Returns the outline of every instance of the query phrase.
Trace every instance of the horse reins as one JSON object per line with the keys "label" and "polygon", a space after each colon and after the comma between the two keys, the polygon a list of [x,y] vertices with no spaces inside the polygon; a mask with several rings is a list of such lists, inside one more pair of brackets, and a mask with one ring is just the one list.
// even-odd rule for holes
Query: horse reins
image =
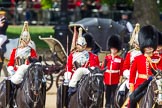
{"label": "horse reins", "polygon": [[[90,100],[94,102],[93,104],[97,104],[95,100],[97,99],[95,99],[88,94],[88,92],[85,92],[87,96],[88,96]],[[99,73],[94,73],[96,74],[89,73],[89,77],[98,76],[103,76],[103,74]],[[79,102],[81,106],[84,106],[81,101],[82,99],[81,98],[80,91],[78,92],[79,96]],[[79,90],[81,90],[80,88]],[[84,81],[85,81],[85,80],[84,79]],[[92,84],[92,81],[91,82]],[[91,104],[91,106],[92,106],[92,105]]]}
{"label": "horse reins", "polygon": [[[39,101],[39,99],[42,103],[43,101],[40,97],[40,95],[35,95],[34,93],[33,93],[36,97],[36,100],[32,99],[29,93],[29,89],[27,86],[26,89],[24,87],[23,89],[25,93],[29,98],[30,101],[34,103],[34,106],[36,106],[36,105]],[[33,90],[33,86],[32,88],[30,88],[31,91],[34,92]],[[39,91],[39,93],[37,94],[41,94],[41,91]],[[30,83],[31,84],[32,84],[31,80],[30,82],[29,80]],[[25,100],[26,102],[28,101],[26,100]],[[30,79],[26,79],[28,80]],[[38,88],[40,89],[40,87]],[[32,67],[32,66],[31,65],[31,67]],[[29,71],[29,70],[28,69],[28,71]],[[29,74],[28,73],[28,75],[29,75]]]}

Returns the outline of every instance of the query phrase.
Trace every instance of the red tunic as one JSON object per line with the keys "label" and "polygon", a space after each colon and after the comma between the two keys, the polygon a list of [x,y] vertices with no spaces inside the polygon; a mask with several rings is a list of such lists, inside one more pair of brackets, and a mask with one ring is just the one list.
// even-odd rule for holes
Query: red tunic
{"label": "red tunic", "polygon": [[[120,83],[119,82],[120,76],[122,76],[122,71],[123,59],[119,56],[115,56],[113,59],[111,55],[107,55],[105,58],[107,62],[107,69],[105,73],[104,71],[104,81],[106,85],[111,85]],[[103,64],[102,67],[100,68],[105,68],[103,66],[104,66]]]}
{"label": "red tunic", "polygon": [[[151,66],[149,62],[148,62],[146,57],[142,54],[143,55],[140,55],[136,57],[135,58],[131,68],[130,73],[129,83],[135,84],[134,85],[134,89],[135,89],[146,80],[150,77],[148,76],[152,76],[153,75],[151,71]],[[160,68],[158,69],[162,69],[162,60],[159,60],[161,61],[157,64],[152,63],[153,68],[155,69]],[[156,60],[157,58],[157,56],[152,56],[151,58],[152,60]],[[138,71],[138,75],[137,73]]]}
{"label": "red tunic", "polygon": [[123,71],[126,70],[130,70],[130,68],[135,57],[141,54],[141,52],[139,50],[133,49],[129,51],[126,55],[125,59],[124,60],[123,67]]}
{"label": "red tunic", "polygon": [[[99,67],[99,60],[98,56],[92,53],[93,52],[88,52],[89,54],[89,59],[86,63],[86,64],[81,67],[89,67],[87,66],[92,67],[97,67],[95,66]],[[75,52],[72,53],[70,53],[70,55],[68,57],[68,61],[66,65],[66,71],[72,72],[72,75],[74,70],[75,70],[73,62],[73,56]]]}
{"label": "red tunic", "polygon": [[[17,70],[17,68],[15,64],[15,57],[16,53],[16,49],[15,47],[12,51],[11,56],[10,54],[10,59],[8,65],[9,66],[13,66],[15,71]],[[33,49],[31,49],[31,53],[30,56],[33,57],[37,57],[36,51]],[[27,64],[29,64],[29,61],[27,61]]]}

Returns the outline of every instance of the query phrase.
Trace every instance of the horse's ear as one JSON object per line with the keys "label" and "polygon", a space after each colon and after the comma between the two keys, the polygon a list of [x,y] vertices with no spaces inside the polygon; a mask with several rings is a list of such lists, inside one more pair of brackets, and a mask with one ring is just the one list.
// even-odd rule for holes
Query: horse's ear
{"label": "horse's ear", "polygon": [[91,73],[93,70],[89,67],[88,68],[88,69]]}
{"label": "horse's ear", "polygon": [[42,62],[42,56],[39,56],[39,62]]}
{"label": "horse's ear", "polygon": [[158,73],[152,68],[151,67],[151,71],[153,75],[156,75]]}

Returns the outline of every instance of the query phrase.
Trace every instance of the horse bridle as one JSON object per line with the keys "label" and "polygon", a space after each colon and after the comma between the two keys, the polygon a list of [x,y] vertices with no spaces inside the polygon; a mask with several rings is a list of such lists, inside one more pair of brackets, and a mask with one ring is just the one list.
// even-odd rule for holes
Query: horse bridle
{"label": "horse bridle", "polygon": [[[36,77],[35,81],[36,80],[40,81],[40,83],[42,83],[42,79],[37,78],[36,76],[35,75],[35,74],[38,74],[38,70],[36,69],[34,69],[41,65],[41,63],[33,63],[35,64],[31,64],[28,69],[27,72],[27,76],[25,80],[29,80],[30,83],[28,84],[33,86],[29,89],[27,86],[25,90],[25,88],[22,89],[24,90],[26,95],[28,96],[30,101],[34,103],[34,107],[38,102],[40,99],[43,103],[43,100],[41,99],[39,94],[41,93],[39,92],[41,88],[41,84],[39,85],[38,89],[39,87],[38,91],[38,94],[34,94],[35,90],[34,92],[34,87],[32,79],[29,78],[29,76],[34,72],[30,72],[33,71],[30,69],[36,70],[36,73],[34,73],[34,77],[35,78]],[[34,95],[35,96],[36,96],[35,100],[31,98],[30,93],[29,94],[30,90]],[[41,73],[42,71],[42,76],[44,74],[42,70]]]}
{"label": "horse bridle", "polygon": [[[85,95],[87,95],[92,102],[91,106],[97,105],[97,99],[98,99],[98,97],[92,97],[93,95],[91,96],[88,94],[88,92],[85,92],[86,93]],[[88,75],[89,78],[99,77],[98,76],[103,77],[103,73],[90,73]],[[79,91],[79,103],[80,103],[80,105],[85,106],[82,104],[82,98],[81,98],[80,91]],[[89,84],[91,85],[89,86],[92,91],[93,89],[91,89],[92,87],[91,86],[92,84],[91,83],[95,83],[94,81],[90,80]],[[100,92],[102,92],[100,90],[96,92],[98,93],[98,96],[101,95]],[[84,83],[84,82],[81,82]],[[97,79],[99,79],[97,78]],[[99,83],[98,84],[99,85]],[[90,107],[90,108],[92,108]],[[80,89],[79,89],[80,90]],[[94,92],[94,91],[93,91]]]}
{"label": "horse bridle", "polygon": [[[153,98],[154,102],[154,105],[153,103],[152,108],[155,108],[156,103],[160,105],[162,104],[162,103],[159,103],[158,102],[158,98],[159,100],[158,95],[161,94],[162,94],[162,85],[158,85],[157,81],[161,79],[162,78],[162,74],[158,69],[157,73],[158,72],[153,78],[153,79],[150,83],[148,88],[147,89],[147,93],[148,91],[150,86],[152,86],[152,87],[154,94]],[[155,82],[157,87],[154,86],[156,85],[152,85],[153,80]],[[161,86],[161,90],[159,90],[158,86]],[[162,100],[160,101],[161,102],[162,102]],[[160,82],[161,82],[161,81],[160,80]]]}

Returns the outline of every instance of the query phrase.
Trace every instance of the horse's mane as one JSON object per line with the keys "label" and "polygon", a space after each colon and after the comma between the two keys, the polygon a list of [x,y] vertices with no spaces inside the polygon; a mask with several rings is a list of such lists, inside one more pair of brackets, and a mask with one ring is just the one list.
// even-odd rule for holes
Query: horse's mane
{"label": "horse's mane", "polygon": [[[89,102],[92,102],[91,105],[93,104],[93,98],[92,96],[95,91],[92,87],[94,85],[92,84],[96,82],[93,81],[93,78],[97,77],[101,77],[100,81],[101,79],[102,81],[103,76],[103,72],[97,67],[93,68],[95,69],[88,68],[90,71],[90,73],[86,75],[83,76],[81,82],[80,86],[79,84],[79,89],[77,95],[78,95],[77,100],[81,106],[85,106],[81,103],[83,103],[89,100]],[[98,87],[95,89],[104,89],[99,87]],[[103,90],[99,90],[96,92],[101,91]],[[97,86],[101,86],[100,84]],[[99,94],[102,95],[102,94],[103,93]]]}
{"label": "horse's mane", "polygon": [[158,83],[158,79],[159,81],[162,77],[162,71],[160,70],[155,70],[157,71],[153,70],[152,69],[153,75],[154,73],[153,79],[150,83],[147,89],[146,93],[143,97],[140,102],[141,107],[145,107],[143,106],[150,108],[151,108],[155,105],[156,108],[158,108],[159,107],[158,102],[158,96],[161,90],[159,92]]}

